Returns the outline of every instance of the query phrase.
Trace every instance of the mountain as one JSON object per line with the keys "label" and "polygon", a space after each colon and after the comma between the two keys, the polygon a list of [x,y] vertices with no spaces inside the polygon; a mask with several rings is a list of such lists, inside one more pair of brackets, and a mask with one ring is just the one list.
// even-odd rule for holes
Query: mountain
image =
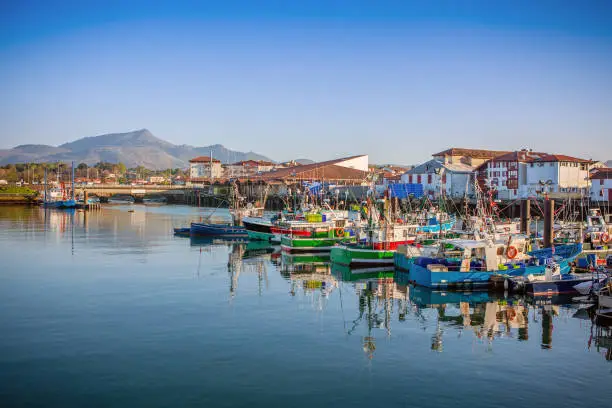
{"label": "mountain", "polygon": [[605,162],[605,166],[609,168],[612,167],[612,160],[609,160]]}
{"label": "mountain", "polygon": [[0,150],[0,165],[23,162],[72,161],[92,165],[101,161],[116,162],[122,162],[128,167],[135,167],[141,165],[152,169],[187,168],[189,159],[199,156],[208,156],[212,153],[213,157],[218,159],[225,163],[246,160],[271,160],[265,156],[252,152],[246,152],[232,151],[219,144],[202,147],[196,147],[188,145],[175,145],[156,137],[146,129],[142,129],[125,133],[116,133],[90,137],[85,137],[59,146],[37,145],[21,145],[11,149]]}

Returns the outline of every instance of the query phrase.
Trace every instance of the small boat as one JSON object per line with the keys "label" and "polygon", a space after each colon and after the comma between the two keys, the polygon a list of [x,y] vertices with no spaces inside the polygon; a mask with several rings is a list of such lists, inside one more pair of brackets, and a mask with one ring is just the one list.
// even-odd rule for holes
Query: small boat
{"label": "small boat", "polygon": [[598,308],[596,314],[598,321],[606,322],[608,325],[612,320],[612,279],[597,293],[598,301]]}
{"label": "small boat", "polygon": [[603,308],[612,309],[612,279],[608,279],[607,283],[597,292],[598,305]]}
{"label": "small boat", "polygon": [[236,237],[248,237],[247,231],[244,226],[238,226],[218,224],[200,223],[191,223],[190,232],[191,235],[199,236]]}
{"label": "small boat", "polygon": [[568,295],[583,295],[579,289],[582,285],[592,283],[597,279],[595,275],[589,274],[561,273],[561,265],[554,263],[546,267],[544,275],[532,276],[526,276],[525,291],[528,295],[537,296]]}
{"label": "small boat", "polygon": [[175,228],[173,229],[174,233],[174,235],[181,236],[189,236],[191,228],[189,227],[183,227],[181,228]]}
{"label": "small boat", "polygon": [[135,203],[135,199],[131,196],[125,196],[117,195],[109,198],[108,201],[109,204],[125,204],[129,205]]}
{"label": "small boat", "polygon": [[146,205],[160,205],[167,204],[167,198],[163,196],[156,196],[154,197],[148,197],[143,199],[143,203]]}

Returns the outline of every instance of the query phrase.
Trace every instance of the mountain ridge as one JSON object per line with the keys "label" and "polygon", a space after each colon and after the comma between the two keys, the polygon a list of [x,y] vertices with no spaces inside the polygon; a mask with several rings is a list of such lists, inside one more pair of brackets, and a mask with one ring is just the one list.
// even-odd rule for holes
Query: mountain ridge
{"label": "mountain ridge", "polygon": [[101,161],[114,162],[122,162],[128,167],[136,167],[140,165],[153,169],[180,168],[187,168],[189,159],[196,157],[212,155],[223,162],[235,162],[243,160],[260,160],[273,161],[267,157],[258,153],[234,151],[226,148],[221,144],[198,147],[184,144],[176,145],[154,136],[147,128],[121,133],[112,133],[94,136],[88,136],[56,146],[40,144],[23,144],[10,149],[0,149],[0,165],[24,162],[76,161],[74,163],[84,163],[91,165]]}

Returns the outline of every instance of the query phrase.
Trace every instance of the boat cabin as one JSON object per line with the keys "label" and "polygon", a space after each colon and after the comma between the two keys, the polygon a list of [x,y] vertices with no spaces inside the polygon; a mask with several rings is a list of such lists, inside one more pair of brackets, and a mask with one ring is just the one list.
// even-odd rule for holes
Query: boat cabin
{"label": "boat cabin", "polygon": [[438,253],[435,258],[440,259],[440,264],[445,265],[449,270],[457,270],[463,272],[478,270],[479,271],[492,271],[501,270],[509,268],[515,268],[531,258],[527,253],[528,247],[528,239],[523,235],[511,236],[509,240],[470,240],[458,239],[442,240]]}

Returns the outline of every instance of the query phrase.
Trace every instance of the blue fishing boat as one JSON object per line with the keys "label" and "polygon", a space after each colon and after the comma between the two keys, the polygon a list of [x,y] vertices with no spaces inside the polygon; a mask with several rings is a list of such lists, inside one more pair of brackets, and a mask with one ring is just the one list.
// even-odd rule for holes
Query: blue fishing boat
{"label": "blue fishing boat", "polygon": [[[561,274],[566,274],[570,272],[570,264],[582,250],[582,246],[578,244],[573,244],[558,246],[554,256],[551,251],[544,250],[533,255],[526,253],[527,243],[526,237],[518,235],[505,240],[494,241],[490,240],[444,240],[436,257],[415,257],[410,266],[410,279],[418,285],[439,289],[452,289],[463,290],[488,289],[492,276],[517,277],[531,275],[544,275],[549,264],[556,263]],[[567,257],[561,258],[558,253],[563,253]]]}
{"label": "blue fishing boat", "polygon": [[174,235],[181,236],[190,236],[191,227],[183,227],[181,228],[175,228],[173,229],[174,233]]}
{"label": "blue fishing boat", "polygon": [[[45,167],[44,180],[43,205],[48,208],[66,209],[75,208],[76,206],[74,183],[74,162],[72,163],[71,192],[71,197],[67,198],[66,190],[63,183],[60,183],[61,188],[57,188],[49,189],[47,181],[47,170]],[[58,184],[59,182],[59,176],[60,172],[58,162]]]}
{"label": "blue fishing boat", "polygon": [[190,232],[191,235],[200,236],[223,237],[247,237],[248,235],[246,229],[242,226],[238,226],[218,224],[200,223],[191,223]]}

